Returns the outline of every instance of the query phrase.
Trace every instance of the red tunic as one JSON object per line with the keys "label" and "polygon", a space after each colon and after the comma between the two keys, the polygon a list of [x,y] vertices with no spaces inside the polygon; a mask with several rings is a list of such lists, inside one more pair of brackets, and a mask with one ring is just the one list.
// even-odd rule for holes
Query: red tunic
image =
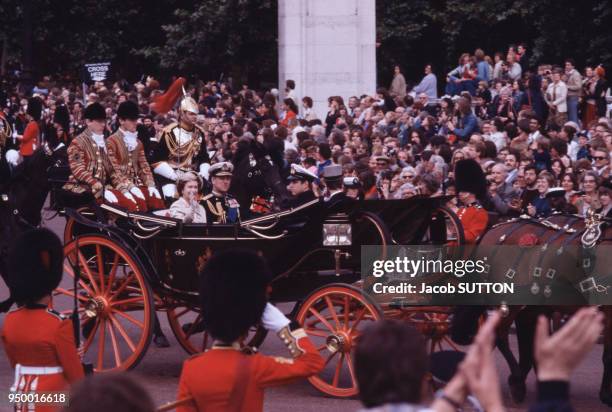
{"label": "red tunic", "polygon": [[[62,372],[58,373],[41,375],[23,374],[16,380],[17,388],[20,392],[34,392],[67,391],[69,385],[84,376],[83,368],[75,344],[72,322],[46,306],[40,305],[40,307],[28,308],[23,307],[10,312],[5,319],[1,336],[8,359],[13,369],[18,365],[29,367],[61,367]],[[37,406],[35,411],[52,411],[59,410],[62,406],[57,407],[47,406]]]}
{"label": "red tunic", "polygon": [[178,412],[226,412],[231,404],[232,393],[235,398],[237,389],[233,389],[238,375],[239,368],[247,368],[242,384],[243,396],[240,411],[247,412],[263,411],[264,388],[284,384],[300,378],[307,377],[320,372],[324,366],[324,361],[302,329],[290,332],[295,341],[287,343],[290,348],[292,344],[298,346],[302,353],[294,358],[285,358],[269,356],[258,354],[251,355],[243,353],[236,344],[232,347],[221,347],[215,346],[210,350],[185,361],[179,383],[178,400],[193,397],[196,403],[176,408]]}
{"label": "red tunic", "polygon": [[32,155],[35,149],[38,144],[39,132],[40,134],[39,127],[36,121],[30,121],[27,125],[24,131],[20,146],[20,154],[26,157]]}
{"label": "red tunic", "polygon": [[484,234],[488,223],[488,215],[485,209],[476,203],[469,206],[460,208],[457,214],[463,226],[466,244],[475,244],[480,237]]}

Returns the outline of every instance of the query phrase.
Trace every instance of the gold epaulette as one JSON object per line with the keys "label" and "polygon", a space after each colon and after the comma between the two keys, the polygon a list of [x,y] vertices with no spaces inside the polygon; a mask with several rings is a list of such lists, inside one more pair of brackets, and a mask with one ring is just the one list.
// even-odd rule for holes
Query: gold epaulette
{"label": "gold epaulette", "polygon": [[206,195],[201,199],[202,201],[210,199],[210,198],[214,196],[212,195],[214,194],[210,193]]}
{"label": "gold epaulette", "polygon": [[166,126],[162,129],[162,132],[167,133],[171,133],[174,128],[178,126],[178,123],[174,122]]}

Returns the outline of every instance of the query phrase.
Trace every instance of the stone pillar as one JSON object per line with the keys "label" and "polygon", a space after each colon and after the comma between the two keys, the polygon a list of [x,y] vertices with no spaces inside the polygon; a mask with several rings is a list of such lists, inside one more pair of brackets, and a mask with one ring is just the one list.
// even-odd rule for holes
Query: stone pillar
{"label": "stone pillar", "polygon": [[374,93],[376,88],[376,49],[375,0],[278,0],[279,35],[279,81],[280,97],[284,96],[285,81],[289,79],[296,80],[296,97],[310,96],[314,102],[314,109],[323,121],[327,112],[327,97],[334,95],[342,96],[347,104],[349,96]]}

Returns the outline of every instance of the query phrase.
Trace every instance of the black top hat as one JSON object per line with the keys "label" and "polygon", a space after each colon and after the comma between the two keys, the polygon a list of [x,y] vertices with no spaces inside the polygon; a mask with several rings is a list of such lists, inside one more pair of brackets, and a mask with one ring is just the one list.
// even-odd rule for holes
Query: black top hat
{"label": "black top hat", "polygon": [[139,116],[139,109],[137,104],[130,100],[122,102],[118,107],[117,112],[117,118],[125,120],[137,120]]}
{"label": "black top hat", "polygon": [[63,271],[63,246],[57,235],[47,229],[34,229],[24,233],[17,238],[9,251],[7,266],[8,279],[7,283],[11,293],[11,297],[20,305],[34,303],[53,291],[60,283]]}
{"label": "black top hat", "polygon": [[105,109],[100,103],[94,102],[87,106],[84,111],[84,118],[90,120],[106,120],[106,114]]}
{"label": "black top hat", "polygon": [[463,159],[456,163],[455,168],[456,192],[469,192],[474,194],[477,198],[482,199],[486,196],[487,188],[487,183],[485,175],[480,165],[474,159]]}
{"label": "black top hat", "polygon": [[271,278],[271,273],[265,261],[253,251],[242,249],[229,249],[215,254],[206,264],[201,275],[200,291],[204,328],[216,339],[226,343],[234,342],[247,333],[249,329],[260,321],[267,301],[267,287]]}
{"label": "black top hat", "polygon": [[26,113],[34,118],[35,121],[39,121],[41,119],[43,104],[42,106],[42,101],[37,97],[33,97],[28,100],[27,110]]}

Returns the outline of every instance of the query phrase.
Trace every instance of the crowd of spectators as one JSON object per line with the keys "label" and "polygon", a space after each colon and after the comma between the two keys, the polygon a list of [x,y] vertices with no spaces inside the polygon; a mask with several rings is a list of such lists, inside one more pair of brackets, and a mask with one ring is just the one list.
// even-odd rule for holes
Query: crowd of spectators
{"label": "crowd of spectators", "polygon": [[[191,85],[186,91],[199,103],[198,124],[205,130],[207,146],[213,163],[231,159],[240,139],[257,139],[263,142],[283,142],[286,171],[291,163],[297,163],[320,175],[324,167],[333,163],[342,165],[345,175],[359,177],[360,190],[354,194],[364,198],[400,199],[416,195],[455,195],[453,174],[455,162],[466,157],[479,162],[488,178],[488,196],[480,200],[486,209],[503,217],[524,214],[544,217],[556,210],[585,214],[590,210],[610,214],[610,153],[612,146],[612,123],[607,110],[606,95],[608,88],[603,67],[585,67],[581,75],[570,58],[558,66],[543,64],[531,69],[526,62],[526,48],[510,46],[505,59],[499,52],[491,60],[480,48],[472,55],[464,53],[457,68],[447,74],[446,95],[437,98],[437,78],[431,65],[426,66],[424,79],[411,89],[397,65],[390,89],[380,88],[372,95],[330,96],[327,114],[316,114],[310,96],[297,97],[295,81],[288,80],[283,90],[254,91],[246,85],[238,87],[228,83],[200,82]],[[152,153],[161,129],[177,119],[176,110],[160,116],[150,110],[152,99],[163,93],[158,80],[151,76],[136,84],[101,82],[91,85],[84,96],[80,85],[62,84],[47,76],[32,90],[44,103],[41,139],[53,144],[68,143],[85,126],[82,117],[84,105],[98,101],[106,107],[109,133],[117,127],[116,106],[127,98],[138,103],[142,116],[139,132],[147,154]],[[26,113],[27,97],[6,89],[1,102],[5,116],[14,127],[13,135],[7,139],[4,150],[21,150],[21,157],[29,155],[20,139],[28,119]]]}

